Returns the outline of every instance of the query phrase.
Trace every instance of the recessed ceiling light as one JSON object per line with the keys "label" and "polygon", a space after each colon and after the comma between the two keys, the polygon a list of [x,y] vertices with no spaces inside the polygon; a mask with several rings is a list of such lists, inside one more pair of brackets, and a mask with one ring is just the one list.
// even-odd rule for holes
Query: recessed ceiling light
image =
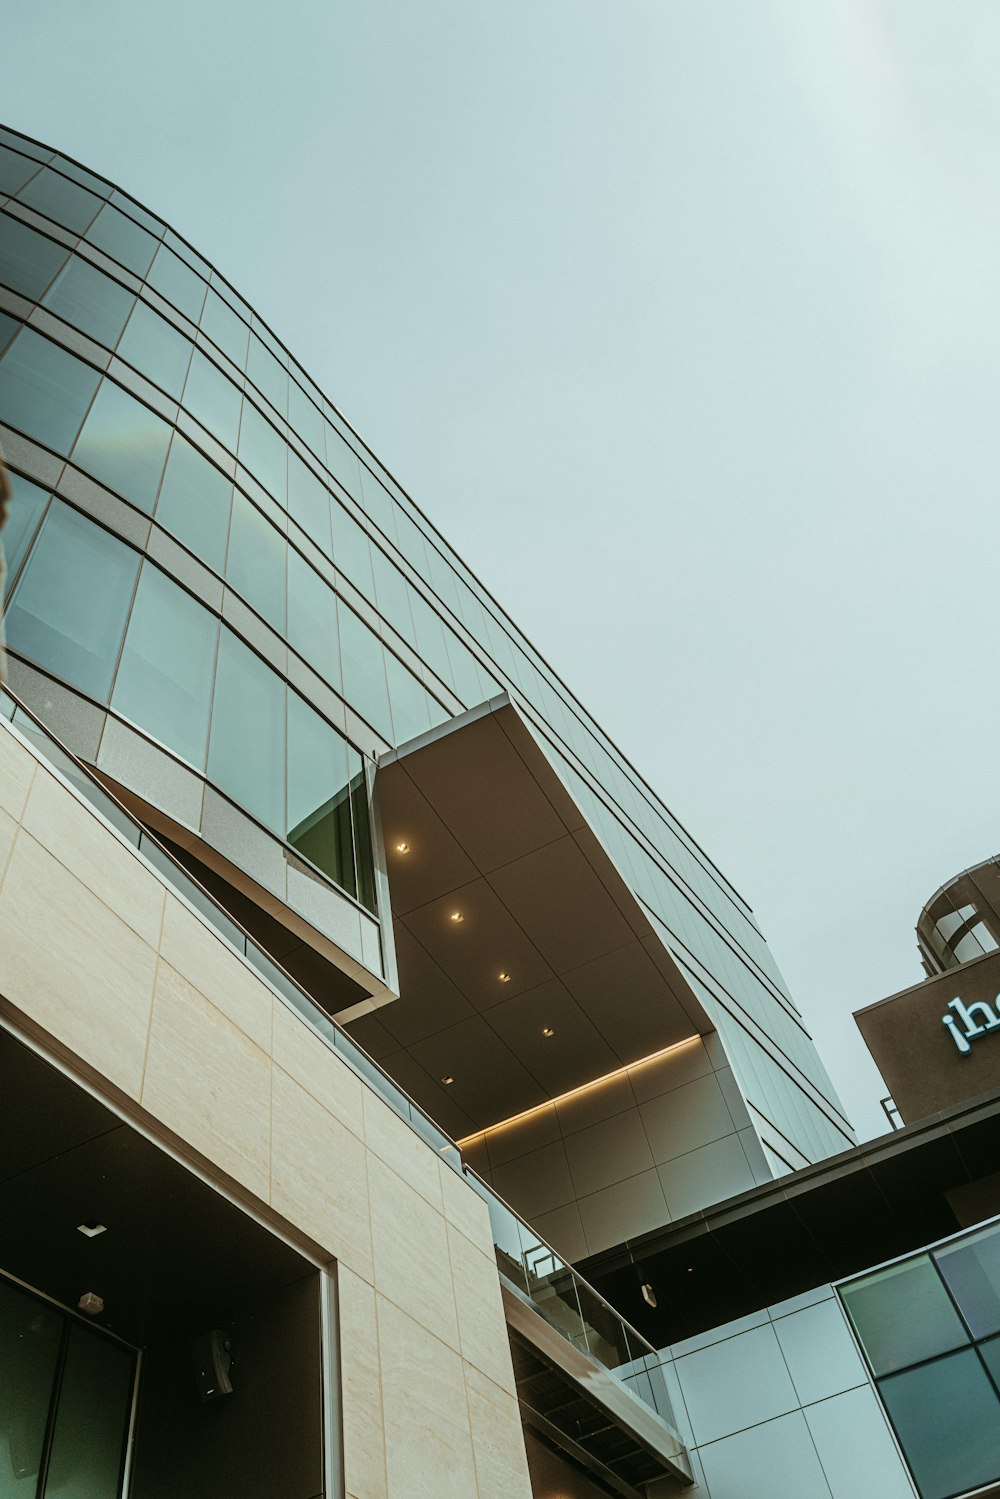
{"label": "recessed ceiling light", "polygon": [[542,1035],[545,1037],[552,1037],[555,1033],[553,1028],[549,1027],[544,1027],[542,1030]]}
{"label": "recessed ceiling light", "polygon": [[453,911],[450,916],[450,920],[454,923],[459,923],[463,921],[463,914],[459,911]]}
{"label": "recessed ceiling light", "polygon": [[93,1238],[107,1231],[106,1225],[100,1223],[95,1220],[91,1220],[77,1225],[77,1231],[89,1238]]}
{"label": "recessed ceiling light", "polygon": [[441,1078],[441,1082],[445,1085],[450,1085],[454,1082],[454,1078],[450,1075],[446,1075]]}
{"label": "recessed ceiling light", "polygon": [[505,970],[499,973],[498,978],[501,983],[507,983],[511,981],[511,974]]}
{"label": "recessed ceiling light", "polygon": [[396,844],[396,851],[401,854],[407,854],[410,850],[410,846],[408,842],[404,841],[401,841]]}

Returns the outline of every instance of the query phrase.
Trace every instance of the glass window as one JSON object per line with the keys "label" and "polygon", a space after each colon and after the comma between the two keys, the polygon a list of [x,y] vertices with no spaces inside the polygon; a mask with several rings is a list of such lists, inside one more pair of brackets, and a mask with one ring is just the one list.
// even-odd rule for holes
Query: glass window
{"label": "glass window", "polygon": [[443,681],[451,683],[451,669],[441,617],[421,595],[408,585],[409,604],[414,623],[417,650],[424,660]]}
{"label": "glass window", "polygon": [[232,800],[284,837],[285,737],[285,686],[278,677],[225,626],[221,631],[210,740],[208,775]]}
{"label": "glass window", "polygon": [[143,564],[110,705],[198,769],[204,770],[219,622],[211,613],[151,564]]}
{"label": "glass window", "polygon": [[357,456],[340,434],[328,421],[325,426],[327,466],[341,484],[354,499],[360,499],[361,493],[360,465]]}
{"label": "glass window", "polygon": [[285,441],[249,400],[244,400],[239,436],[238,457],[245,468],[284,506],[286,496],[286,483],[287,447]]}
{"label": "glass window", "polygon": [[249,329],[243,321],[211,287],[208,292],[201,318],[201,329],[235,365],[242,371],[246,364]]}
{"label": "glass window", "polygon": [[349,747],[352,811],[354,831],[358,900],[371,911],[376,912],[375,876],[371,832],[371,814],[362,757],[353,747]]}
{"label": "glass window", "polygon": [[356,892],[351,818],[350,781],[346,741],[294,692],[288,694],[288,842],[353,896]]}
{"label": "glass window", "polygon": [[293,649],[340,693],[341,689],[340,654],[336,596],[326,583],[304,560],[293,547],[288,548],[288,640]]}
{"label": "glass window", "polygon": [[362,487],[362,504],[367,513],[386,536],[395,541],[396,533],[393,502],[383,485],[371,472],[363,462],[360,467]]}
{"label": "glass window", "polygon": [[236,451],[242,396],[234,384],[199,350],[195,348],[184,392],[183,404],[200,423],[232,452]]}
{"label": "glass window", "polygon": [[64,1319],[50,1307],[0,1279],[0,1346],[4,1350],[0,1363],[0,1409],[4,1414],[4,1439],[0,1444],[0,1494],[5,1499],[18,1499],[22,1495],[35,1496],[35,1483],[42,1461],[52,1393],[60,1353]]}
{"label": "glass window", "polygon": [[45,168],[18,193],[20,200],[52,220],[79,234],[83,234],[101,207],[101,198],[49,168]]}
{"label": "glass window", "polygon": [[134,1359],[130,1350],[96,1334],[76,1321],[70,1323],[66,1360],[60,1387],[45,1487],[46,1494],[65,1499],[118,1499],[132,1402]]}
{"label": "glass window", "polygon": [[388,622],[411,646],[415,646],[416,638],[408,598],[408,587],[400,572],[387,558],[378,546],[372,546],[371,553],[378,609]]}
{"label": "glass window", "polygon": [[392,731],[381,642],[354,612],[338,599],[338,617],[345,696],[355,710],[370,723],[383,738],[390,739]]}
{"label": "glass window", "polygon": [[330,521],[330,499],[328,491],[312,471],[307,467],[293,450],[288,449],[288,509],[290,514],[327,556],[331,556]]}
{"label": "glass window", "polygon": [[405,743],[431,728],[431,716],[428,695],[422,685],[391,651],[385,650],[385,661],[393,724],[393,742],[397,745]]}
{"label": "glass window", "polygon": [[73,255],[44,298],[44,303],[53,313],[110,349],[114,349],[122,332],[135,299],[131,293],[79,256]]}
{"label": "glass window", "polygon": [[9,646],[99,701],[107,701],[139,566],[138,554],[61,502],[53,502],[13,595],[6,618]]}
{"label": "glass window", "polygon": [[280,633],[285,634],[285,575],[287,542],[265,517],[239,490],[235,491],[226,575],[230,584],[250,605]]}
{"label": "glass window", "polygon": [[0,313],[0,351],[4,350],[12,339],[14,335],[23,325],[17,320],[4,313]]}
{"label": "glass window", "polygon": [[144,278],[147,273],[156,250],[156,240],[142,228],[110,204],[105,204],[87,232],[87,240],[137,275]]}
{"label": "glass window", "polygon": [[33,301],[39,300],[68,255],[67,249],[5,213],[0,213],[0,279],[8,287]]}
{"label": "glass window", "polygon": [[121,207],[125,213],[149,231],[158,241],[166,231],[163,223],[148,212],[133,199],[116,188],[111,194],[110,201],[117,206]]}
{"label": "glass window", "polygon": [[157,414],[111,381],[104,380],[71,455],[73,462],[146,513],[152,514],[172,429]]}
{"label": "glass window", "polygon": [[287,401],[288,379],[287,372],[255,335],[251,335],[247,363],[247,375],[257,388],[282,416],[287,416]]}
{"label": "glass window", "polygon": [[356,585],[361,592],[370,598],[373,588],[370,542],[367,535],[361,527],[335,499],[330,505],[334,563],[340,571]]}
{"label": "glass window", "polygon": [[148,283],[194,323],[198,324],[207,289],[205,282],[179,258],[162,244],[158,250],[147,278]]}
{"label": "glass window", "polygon": [[323,430],[323,418],[317,407],[294,380],[289,381],[289,412],[288,419],[293,429],[321,462],[325,462],[325,448]]}
{"label": "glass window", "polygon": [[1000,1403],[975,1351],[968,1349],[879,1381],[879,1389],[923,1499],[941,1499],[979,1487],[1000,1476]]}
{"label": "glass window", "polygon": [[0,365],[0,405],[5,422],[60,453],[68,453],[99,382],[97,371],[26,327],[11,345]]}
{"label": "glass window", "polygon": [[6,525],[3,531],[2,541],[6,556],[7,574],[5,588],[5,597],[10,591],[19,568],[31,544],[49,499],[49,491],[17,475],[11,475],[13,493]]}
{"label": "glass window", "polygon": [[168,394],[178,400],[183,389],[192,351],[192,343],[165,319],[141,301],[137,301],[117,351],[120,356]]}
{"label": "glass window", "polygon": [[229,530],[232,482],[180,434],[175,431],[156,509],[156,521],[184,544],[200,560],[220,575],[224,572]]}
{"label": "glass window", "polygon": [[863,1347],[876,1374],[885,1374],[920,1360],[959,1346],[969,1340],[945,1288],[929,1257],[925,1255],[878,1272],[843,1289],[843,1299]]}
{"label": "glass window", "polygon": [[38,170],[38,163],[5,146],[0,145],[0,192],[8,196],[15,196],[24,185]]}
{"label": "glass window", "polygon": [[980,1338],[1000,1331],[1000,1227],[993,1226],[937,1251],[934,1258],[975,1338]]}

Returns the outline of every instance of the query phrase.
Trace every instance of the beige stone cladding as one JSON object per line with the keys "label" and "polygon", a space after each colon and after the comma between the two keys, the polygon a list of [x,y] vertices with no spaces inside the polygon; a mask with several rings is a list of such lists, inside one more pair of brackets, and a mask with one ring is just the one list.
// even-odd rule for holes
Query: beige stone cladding
{"label": "beige stone cladding", "polygon": [[119,1108],[320,1259],[337,1262],[345,1480],[348,1499],[529,1499],[530,1489],[487,1209],[481,1199],[270,989],[220,936],[9,727],[0,719],[0,1014],[95,1085]]}

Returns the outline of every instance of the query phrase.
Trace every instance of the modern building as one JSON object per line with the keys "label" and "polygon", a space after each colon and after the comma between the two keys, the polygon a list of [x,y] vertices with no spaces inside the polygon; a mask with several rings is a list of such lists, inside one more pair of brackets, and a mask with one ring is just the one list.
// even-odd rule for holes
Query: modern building
{"label": "modern building", "polygon": [[[938,1354],[989,1369],[987,1324],[967,1317],[953,1248],[929,1261],[924,1246],[965,1226],[945,1195],[981,1178],[994,1115],[959,1110],[949,1125],[961,1167],[945,1172],[920,1127],[860,1148],[747,904],[253,310],[180,236],[113,184],[20,134],[0,134],[0,433],[17,488],[5,539],[9,686],[0,727],[0,1340],[0,1495],[272,1495],[277,1499],[666,1497],[698,1486],[713,1499],[913,1494],[890,1416],[926,1498],[951,1493],[910,1450],[904,1398]],[[878,1292],[834,1285],[919,1249],[950,1298],[966,1340],[885,1350]],[[900,1223],[871,1212],[871,1181],[907,1180]]]}

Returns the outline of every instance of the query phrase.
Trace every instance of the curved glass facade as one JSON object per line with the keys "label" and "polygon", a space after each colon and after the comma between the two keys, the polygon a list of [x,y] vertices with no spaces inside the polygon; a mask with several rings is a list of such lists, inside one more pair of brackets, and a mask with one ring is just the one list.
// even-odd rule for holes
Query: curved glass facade
{"label": "curved glass facade", "polygon": [[923,967],[930,977],[994,951],[1000,946],[1000,858],[996,856],[958,876],[940,889],[925,906],[917,923],[917,939]]}
{"label": "curved glass facade", "polygon": [[20,135],[0,134],[0,415],[18,482],[18,501],[8,533],[8,639],[11,652],[161,748],[301,863],[302,878],[269,887],[295,909],[306,910],[322,875],[357,905],[362,929],[356,950],[377,969],[365,915],[377,905],[365,766],[381,750],[407,741],[505,689],[522,706],[554,764],[721,1032],[762,1139],[780,1164],[798,1165],[846,1147],[851,1137],[836,1096],[749,908],[252,309],[173,231],[113,185]]}

